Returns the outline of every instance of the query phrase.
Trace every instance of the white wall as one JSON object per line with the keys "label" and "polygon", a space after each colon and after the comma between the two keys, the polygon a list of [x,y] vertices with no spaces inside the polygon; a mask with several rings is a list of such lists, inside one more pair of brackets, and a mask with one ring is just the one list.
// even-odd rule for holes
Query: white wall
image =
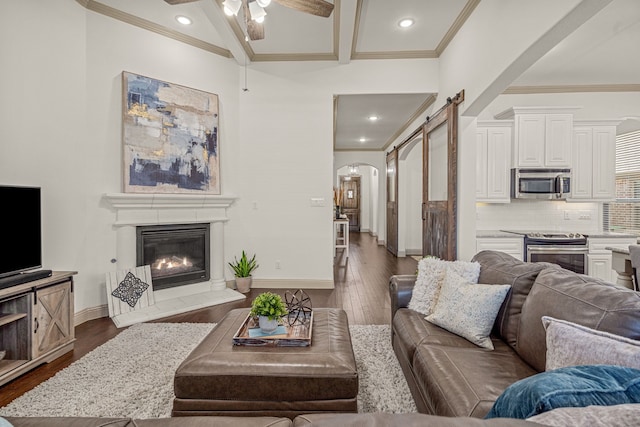
{"label": "white wall", "polygon": [[[243,250],[256,253],[260,264],[255,279],[298,279],[302,282],[333,282],[331,203],[322,208],[310,208],[310,197],[332,198],[333,149],[332,145],[333,99],[334,94],[427,92],[433,89],[428,77],[437,75],[437,60],[365,61],[342,66],[331,62],[252,64],[248,71],[248,92],[243,92],[243,71],[235,62],[86,10],[76,2],[33,2],[5,2],[0,7],[3,61],[11,67],[2,67],[2,94],[0,107],[6,122],[1,128],[2,143],[0,181],[7,184],[42,185],[44,194],[44,267],[59,270],[77,270],[76,311],[105,305],[104,273],[114,268],[115,244],[114,215],[101,200],[104,193],[122,191],[121,118],[121,71],[128,71],[219,94],[220,104],[220,143],[222,192],[239,198],[230,210],[230,220],[225,226],[225,255],[228,260]],[[379,229],[384,216],[376,213],[373,217]],[[280,261],[281,269],[275,269],[275,260]],[[14,19],[16,14],[30,19]]]}
{"label": "white wall", "polygon": [[[0,2],[0,55],[2,59],[0,70],[0,115],[2,122],[0,129],[0,184],[42,186],[43,267],[51,269],[77,271],[82,267],[79,262],[94,242],[89,242],[85,233],[88,228],[87,210],[98,211],[94,201],[89,199],[90,187],[87,179],[103,159],[92,150],[91,142],[86,139],[86,52],[84,9],[73,2],[40,1]],[[76,295],[83,296],[87,283],[86,276],[77,279]],[[11,244],[5,232],[5,244]]]}

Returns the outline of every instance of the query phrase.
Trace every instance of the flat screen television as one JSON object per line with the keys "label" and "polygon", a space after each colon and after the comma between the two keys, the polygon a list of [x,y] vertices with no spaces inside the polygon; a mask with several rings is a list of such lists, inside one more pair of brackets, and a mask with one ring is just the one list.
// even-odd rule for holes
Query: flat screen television
{"label": "flat screen television", "polygon": [[[37,269],[42,267],[42,239],[41,216],[41,191],[40,187],[10,186],[0,185],[0,193],[2,226],[5,231],[4,237],[0,242],[0,278],[2,278]],[[9,238],[7,230],[11,230],[13,237]]]}

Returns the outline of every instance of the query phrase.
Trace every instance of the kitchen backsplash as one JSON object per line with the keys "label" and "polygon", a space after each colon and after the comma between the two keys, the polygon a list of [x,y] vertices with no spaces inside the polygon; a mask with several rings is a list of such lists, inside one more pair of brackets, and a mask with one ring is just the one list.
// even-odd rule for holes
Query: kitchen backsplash
{"label": "kitchen backsplash", "polygon": [[569,203],[562,201],[514,200],[508,204],[498,204],[476,203],[476,230],[509,230],[556,231],[593,232],[602,230],[601,217],[601,203]]}

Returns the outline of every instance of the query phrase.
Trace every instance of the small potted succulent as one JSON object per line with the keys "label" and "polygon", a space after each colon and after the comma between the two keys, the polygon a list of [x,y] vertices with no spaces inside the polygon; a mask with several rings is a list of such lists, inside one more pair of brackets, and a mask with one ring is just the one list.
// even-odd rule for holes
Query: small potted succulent
{"label": "small potted succulent", "polygon": [[248,258],[244,250],[243,249],[241,258],[238,261],[237,257],[234,257],[234,262],[228,262],[229,266],[233,269],[235,277],[237,290],[242,293],[246,293],[250,291],[252,279],[252,273],[258,266],[255,253],[252,258]]}
{"label": "small potted succulent", "polygon": [[252,302],[250,315],[258,317],[259,326],[263,333],[271,333],[277,329],[279,319],[287,314],[287,308],[281,296],[271,292],[264,292],[257,296]]}

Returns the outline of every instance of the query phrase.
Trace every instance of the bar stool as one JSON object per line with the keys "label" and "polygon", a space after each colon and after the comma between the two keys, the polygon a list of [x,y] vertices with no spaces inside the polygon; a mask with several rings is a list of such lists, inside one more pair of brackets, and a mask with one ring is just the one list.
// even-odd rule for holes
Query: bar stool
{"label": "bar stool", "polygon": [[341,248],[345,250],[345,254],[347,259],[349,256],[349,222],[348,218],[343,218],[339,219],[334,219],[334,258],[336,255],[336,250]]}

